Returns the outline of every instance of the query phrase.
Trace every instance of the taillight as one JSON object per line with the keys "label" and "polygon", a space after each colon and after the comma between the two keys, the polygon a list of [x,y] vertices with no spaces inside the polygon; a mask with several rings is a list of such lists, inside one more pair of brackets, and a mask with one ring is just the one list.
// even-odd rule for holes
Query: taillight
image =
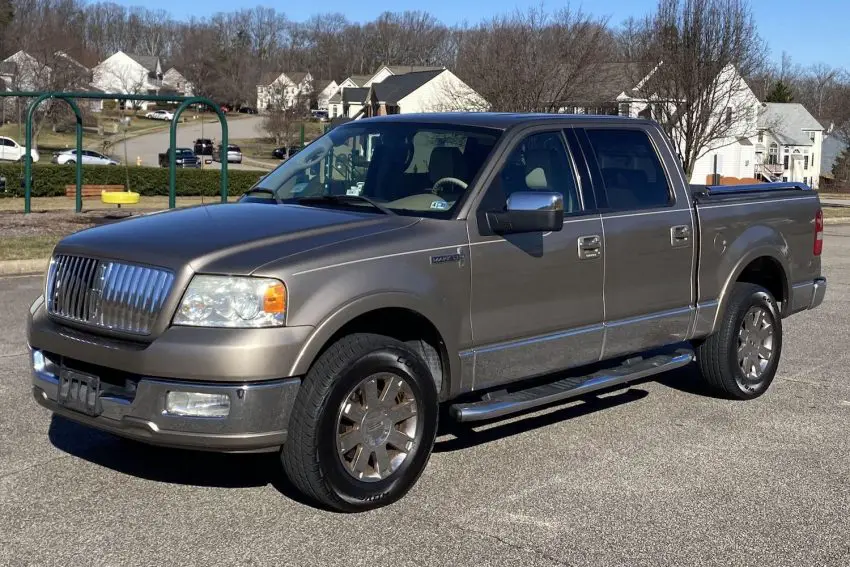
{"label": "taillight", "polygon": [[823,240],[824,222],[822,209],[818,209],[815,218],[815,236],[813,250],[814,255],[817,256],[821,255],[823,246]]}

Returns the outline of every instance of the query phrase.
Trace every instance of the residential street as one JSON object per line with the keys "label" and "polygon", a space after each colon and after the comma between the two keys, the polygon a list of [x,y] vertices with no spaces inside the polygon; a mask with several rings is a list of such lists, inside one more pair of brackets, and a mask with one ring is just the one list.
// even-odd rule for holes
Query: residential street
{"label": "residential street", "polygon": [[42,288],[42,277],[0,278],[0,457],[0,566],[231,565],[400,566],[404,565],[547,566],[679,565],[847,566],[850,562],[850,385],[846,371],[850,358],[845,338],[850,329],[850,226],[827,226],[823,265],[830,287],[822,307],[785,320],[781,368],[768,394],[748,403],[709,398],[696,383],[693,366],[609,395],[594,403],[577,402],[468,431],[457,429],[446,419],[430,464],[412,493],[393,506],[360,515],[332,514],[302,503],[282,477],[276,456],[207,454],[147,447],[54,418],[32,399],[24,324],[28,308]]}
{"label": "residential street", "polygon": [[[138,156],[142,158],[142,165],[151,166],[158,166],[158,154],[167,151],[169,144],[169,131],[164,131],[132,138],[127,140],[127,155],[130,165],[135,165]],[[221,142],[221,129],[219,123],[193,123],[188,121],[178,126],[177,139],[178,146],[192,148],[195,139],[203,137],[213,139],[216,144]],[[228,120],[229,139],[252,138],[261,136],[259,129],[262,119],[259,115]],[[256,163],[250,163],[247,159],[241,164],[231,163],[229,167],[236,169],[248,169],[265,170],[269,168]],[[114,148],[112,153],[120,158],[123,163],[125,152],[123,143],[117,143]],[[220,168],[220,163],[204,164],[208,168]],[[190,118],[190,112],[186,111],[183,116]],[[202,156],[208,160],[210,156]]]}

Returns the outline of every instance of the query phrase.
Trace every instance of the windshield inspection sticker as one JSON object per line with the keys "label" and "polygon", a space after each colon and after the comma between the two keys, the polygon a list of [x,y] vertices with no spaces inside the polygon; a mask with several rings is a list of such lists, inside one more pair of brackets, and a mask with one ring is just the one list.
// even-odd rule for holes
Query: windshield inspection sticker
{"label": "windshield inspection sticker", "polygon": [[444,201],[432,201],[430,208],[433,209],[441,210],[445,210],[449,208],[448,203]]}
{"label": "windshield inspection sticker", "polygon": [[351,196],[360,196],[362,191],[362,186],[352,186],[346,191],[346,195]]}

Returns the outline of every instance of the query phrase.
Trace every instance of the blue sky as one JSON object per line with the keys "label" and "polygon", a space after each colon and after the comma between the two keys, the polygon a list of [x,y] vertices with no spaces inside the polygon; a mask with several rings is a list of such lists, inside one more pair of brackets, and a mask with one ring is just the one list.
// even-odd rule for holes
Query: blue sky
{"label": "blue sky", "polygon": [[[779,60],[783,50],[790,54],[794,62],[806,66],[819,62],[850,68],[850,0],[750,0],[762,37],[768,41],[773,59]],[[431,0],[427,3],[417,0],[396,0],[390,3],[352,2],[348,0],[328,0],[318,3],[297,1],[281,4],[265,4],[284,12],[289,19],[299,21],[306,19],[318,12],[341,12],[354,21],[368,21],[383,11],[427,10],[445,23],[475,22],[492,15],[540,5],[537,0]],[[211,0],[201,3],[175,3],[169,0],[147,0],[143,3],[135,0],[119,0],[121,4],[130,5],[142,4],[151,9],[164,9],[179,18],[210,15],[215,12],[254,7],[259,3],[251,0]],[[651,12],[656,4],[656,0],[576,0],[570,4],[592,13],[609,17],[612,24],[617,24],[630,16],[641,16]],[[549,11],[566,6],[566,2],[553,2],[549,0],[542,4]]]}

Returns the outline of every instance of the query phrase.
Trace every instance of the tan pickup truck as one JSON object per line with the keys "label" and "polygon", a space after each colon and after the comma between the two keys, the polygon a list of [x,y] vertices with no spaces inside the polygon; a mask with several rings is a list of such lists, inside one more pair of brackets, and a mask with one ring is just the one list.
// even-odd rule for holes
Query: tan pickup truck
{"label": "tan pickup truck", "polygon": [[733,187],[690,187],[668,139],[654,122],[622,118],[473,113],[390,116],[354,121],[333,129],[260,180],[238,203],[203,206],[153,214],[81,231],[58,243],[46,277],[44,294],[32,306],[28,329],[35,400],[58,415],[122,436],[159,445],[228,452],[279,451],[286,474],[296,487],[325,507],[353,512],[387,504],[403,496],[423,473],[434,443],[441,403],[450,419],[466,422],[499,418],[641,379],[697,361],[702,378],[721,396],[752,399],[767,391],[780,363],[783,318],[821,304],[827,285],[821,274],[822,214],[817,193],[803,185],[783,183]]}

